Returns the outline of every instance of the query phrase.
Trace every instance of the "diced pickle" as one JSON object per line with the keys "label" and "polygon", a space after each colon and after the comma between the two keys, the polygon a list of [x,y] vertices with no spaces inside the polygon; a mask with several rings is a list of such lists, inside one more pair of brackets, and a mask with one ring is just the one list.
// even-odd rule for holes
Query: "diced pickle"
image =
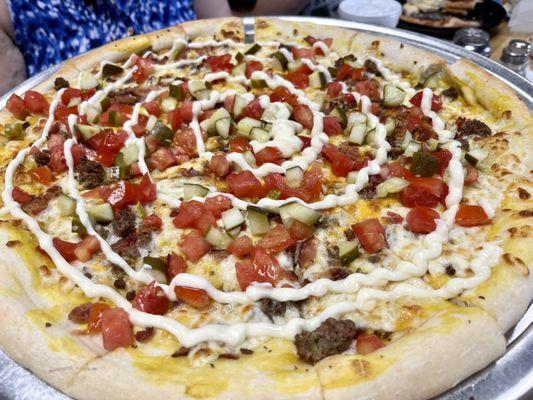
{"label": "diced pickle", "polygon": [[4,136],[11,140],[17,139],[21,136],[23,131],[21,123],[9,123],[4,126]]}
{"label": "diced pickle", "polygon": [[430,177],[436,173],[438,169],[439,165],[439,160],[434,156],[428,153],[422,151],[418,151],[413,154],[411,165],[411,171],[415,174],[419,175],[423,177]]}

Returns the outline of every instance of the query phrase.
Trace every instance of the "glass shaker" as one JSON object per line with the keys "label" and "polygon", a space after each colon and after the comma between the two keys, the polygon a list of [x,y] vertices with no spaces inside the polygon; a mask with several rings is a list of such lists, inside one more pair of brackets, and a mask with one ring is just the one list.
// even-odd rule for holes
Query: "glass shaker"
{"label": "glass shaker", "polygon": [[515,39],[510,41],[508,45],[503,49],[502,54],[500,59],[502,63],[507,67],[520,75],[525,76],[529,65],[529,56],[531,49],[531,44],[524,40]]}
{"label": "glass shaker", "polygon": [[453,41],[456,44],[466,49],[480,54],[486,57],[489,57],[491,53],[491,47],[489,43],[490,37],[488,33],[480,29],[476,28],[464,28],[457,31],[454,36]]}

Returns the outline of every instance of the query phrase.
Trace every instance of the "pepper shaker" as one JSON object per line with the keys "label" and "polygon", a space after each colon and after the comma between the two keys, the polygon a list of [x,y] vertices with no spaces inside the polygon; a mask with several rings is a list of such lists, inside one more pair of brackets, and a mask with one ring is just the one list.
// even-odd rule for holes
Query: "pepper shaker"
{"label": "pepper shaker", "polygon": [[502,54],[500,59],[503,64],[510,69],[519,74],[526,77],[526,72],[528,68],[529,62],[529,56],[531,49],[531,44],[524,40],[515,39],[510,41],[508,45],[503,49]]}
{"label": "pepper shaker", "polygon": [[489,43],[490,37],[488,33],[480,29],[476,28],[464,28],[457,31],[454,36],[453,41],[456,44],[466,49],[480,54],[486,57],[489,57],[491,53],[491,47]]}

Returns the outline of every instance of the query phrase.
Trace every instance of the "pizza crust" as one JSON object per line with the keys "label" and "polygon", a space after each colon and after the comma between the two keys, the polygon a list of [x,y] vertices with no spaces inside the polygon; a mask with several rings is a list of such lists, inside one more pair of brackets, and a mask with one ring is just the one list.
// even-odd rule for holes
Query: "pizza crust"
{"label": "pizza crust", "polygon": [[68,61],[74,66],[80,70],[89,70],[104,60],[114,62],[124,61],[133,53],[150,48],[155,51],[170,48],[175,40],[181,38],[185,39],[185,30],[179,25],[149,33],[125,38],[105,45],[74,58]]}
{"label": "pizza crust", "polygon": [[342,55],[348,54],[350,49],[351,43],[356,34],[352,31],[332,26],[325,26],[302,22],[295,22],[272,18],[255,18],[255,41],[279,41],[282,43],[296,43],[301,44],[305,43],[304,37],[311,36],[318,39],[332,38],[333,40],[330,49]]}
{"label": "pizza crust", "polygon": [[497,324],[488,314],[477,308],[463,308],[443,312],[435,315],[421,326],[401,339],[367,356],[347,355],[334,356],[321,362],[317,366],[325,400],[336,400],[347,399],[412,400],[429,398],[442,392],[491,362],[505,352],[505,340]]}
{"label": "pizza crust", "polygon": [[218,40],[230,39],[240,42],[244,42],[245,34],[244,25],[242,19],[233,17],[225,18],[210,19],[208,23],[204,20],[189,21],[179,25],[184,31],[187,37],[191,40],[206,38]]}
{"label": "pizza crust", "polygon": [[[509,130],[511,129],[519,130],[532,126],[533,120],[530,111],[513,90],[499,79],[490,73],[470,61],[465,59],[462,59],[449,66],[449,70],[452,74],[452,77],[459,83],[464,95],[465,99],[470,99],[472,93],[476,101],[484,107],[497,118],[501,118],[510,122],[502,128]],[[510,111],[511,117],[507,117]],[[470,93],[464,93],[468,90]]]}

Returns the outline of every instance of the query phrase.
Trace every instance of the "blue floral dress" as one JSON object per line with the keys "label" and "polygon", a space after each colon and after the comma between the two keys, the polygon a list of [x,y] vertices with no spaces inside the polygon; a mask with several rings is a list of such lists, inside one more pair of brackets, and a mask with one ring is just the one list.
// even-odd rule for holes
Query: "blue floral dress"
{"label": "blue floral dress", "polygon": [[29,75],[37,73],[66,59],[107,43],[127,36],[149,32],[196,18],[192,5],[193,0],[7,0],[16,34],[16,43],[24,56]]}

